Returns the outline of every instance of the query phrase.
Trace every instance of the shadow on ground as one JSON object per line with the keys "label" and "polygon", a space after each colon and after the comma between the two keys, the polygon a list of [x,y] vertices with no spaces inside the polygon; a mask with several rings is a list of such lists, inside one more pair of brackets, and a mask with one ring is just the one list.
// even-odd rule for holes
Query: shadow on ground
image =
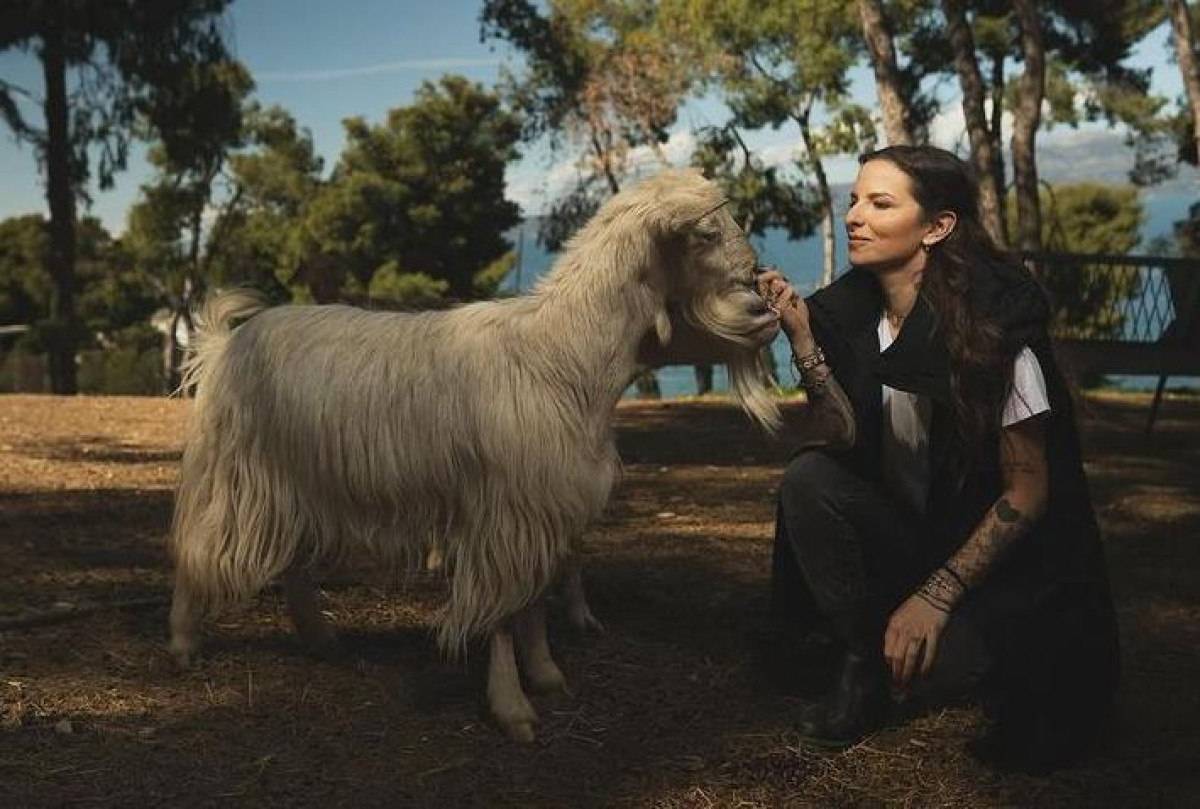
{"label": "shadow on ground", "polygon": [[[735,408],[721,403],[622,406],[618,414],[619,442],[628,469],[605,516],[587,538],[586,578],[594,610],[608,628],[602,636],[579,636],[553,615],[552,641],[573,693],[538,697],[540,741],[526,748],[505,741],[482,709],[485,653],[474,647],[463,661],[439,656],[430,632],[442,584],[425,573],[404,586],[375,574],[330,583],[325,602],[347,650],[339,663],[317,662],[304,655],[290,633],[278,595],[271,591],[212,625],[203,655],[192,671],[176,672],[164,653],[166,608],[104,612],[68,623],[0,634],[0,777],[6,805],[459,806],[635,807],[782,806],[1076,806],[1187,805],[1200,790],[1194,753],[1200,743],[1200,465],[1200,401],[1173,399],[1153,439],[1144,438],[1145,397],[1101,397],[1090,400],[1085,439],[1094,491],[1106,536],[1123,632],[1126,677],[1118,732],[1104,750],[1082,767],[1043,777],[995,774],[978,766],[962,748],[979,727],[977,711],[943,710],[881,733],[844,754],[802,748],[791,732],[789,718],[829,677],[826,650],[791,637],[770,620],[767,595],[773,488],[788,451],[755,431]],[[73,404],[79,442],[64,422],[45,444],[20,431],[42,399],[0,396],[0,466],[10,457],[30,471],[0,486],[0,617],[63,601],[93,602],[167,593],[169,584],[162,541],[170,516],[170,481],[151,473],[176,459],[184,405],[139,416],[137,399],[122,405],[139,426],[137,439],[124,442],[119,412],[97,432],[84,399]]]}

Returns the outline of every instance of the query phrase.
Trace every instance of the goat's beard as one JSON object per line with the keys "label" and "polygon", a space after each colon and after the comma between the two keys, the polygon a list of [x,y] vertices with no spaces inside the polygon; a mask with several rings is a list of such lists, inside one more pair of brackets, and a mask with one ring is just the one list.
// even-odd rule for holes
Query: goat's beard
{"label": "goat's beard", "polygon": [[771,393],[773,385],[761,353],[770,346],[758,343],[750,336],[770,325],[774,317],[764,306],[760,297],[750,290],[739,291],[723,295],[708,295],[696,299],[693,306],[685,307],[684,316],[691,324],[730,343],[734,347],[728,362],[732,391],[746,413],[770,433],[777,432],[782,423],[777,403]]}

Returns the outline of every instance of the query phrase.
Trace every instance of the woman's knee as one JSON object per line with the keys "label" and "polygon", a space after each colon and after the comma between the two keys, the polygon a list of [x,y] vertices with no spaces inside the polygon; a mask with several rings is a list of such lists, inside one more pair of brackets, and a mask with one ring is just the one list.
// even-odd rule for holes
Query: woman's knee
{"label": "woman's knee", "polygon": [[841,462],[818,450],[811,450],[798,453],[786,467],[780,486],[780,497],[786,503],[814,503],[829,502],[840,488],[838,483],[846,476],[846,471]]}

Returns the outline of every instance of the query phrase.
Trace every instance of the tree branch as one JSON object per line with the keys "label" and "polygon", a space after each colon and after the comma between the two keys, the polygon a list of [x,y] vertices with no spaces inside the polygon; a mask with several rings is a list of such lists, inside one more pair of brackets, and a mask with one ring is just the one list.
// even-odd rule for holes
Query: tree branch
{"label": "tree branch", "polygon": [[26,121],[21,113],[18,102],[13,96],[19,96],[35,104],[40,105],[39,101],[30,93],[22,88],[0,79],[0,114],[18,139],[37,144],[44,138],[44,132],[33,127]]}

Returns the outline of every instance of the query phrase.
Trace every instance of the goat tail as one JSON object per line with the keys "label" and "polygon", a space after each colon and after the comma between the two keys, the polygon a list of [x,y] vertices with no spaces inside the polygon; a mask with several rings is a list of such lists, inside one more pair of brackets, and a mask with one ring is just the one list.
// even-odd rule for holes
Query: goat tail
{"label": "goat tail", "polygon": [[187,625],[249,596],[286,568],[296,549],[275,543],[255,544],[255,537],[275,538],[280,521],[278,499],[286,499],[289,490],[278,491],[256,466],[247,463],[235,450],[237,408],[217,380],[234,331],[234,322],[254,315],[269,306],[264,296],[254,291],[239,289],[215,292],[204,301],[194,318],[195,328],[183,366],[180,390],[196,393],[189,425],[190,438],[183,454],[173,516],[167,544],[176,566],[176,613],[188,619],[173,619],[173,634],[188,636]]}
{"label": "goat tail", "polygon": [[195,328],[191,338],[187,355],[182,366],[181,383],[175,394],[198,389],[214,360],[222,354],[233,331],[233,321],[246,319],[268,307],[269,303],[264,295],[256,290],[244,289],[217,290],[205,299],[193,319]]}

